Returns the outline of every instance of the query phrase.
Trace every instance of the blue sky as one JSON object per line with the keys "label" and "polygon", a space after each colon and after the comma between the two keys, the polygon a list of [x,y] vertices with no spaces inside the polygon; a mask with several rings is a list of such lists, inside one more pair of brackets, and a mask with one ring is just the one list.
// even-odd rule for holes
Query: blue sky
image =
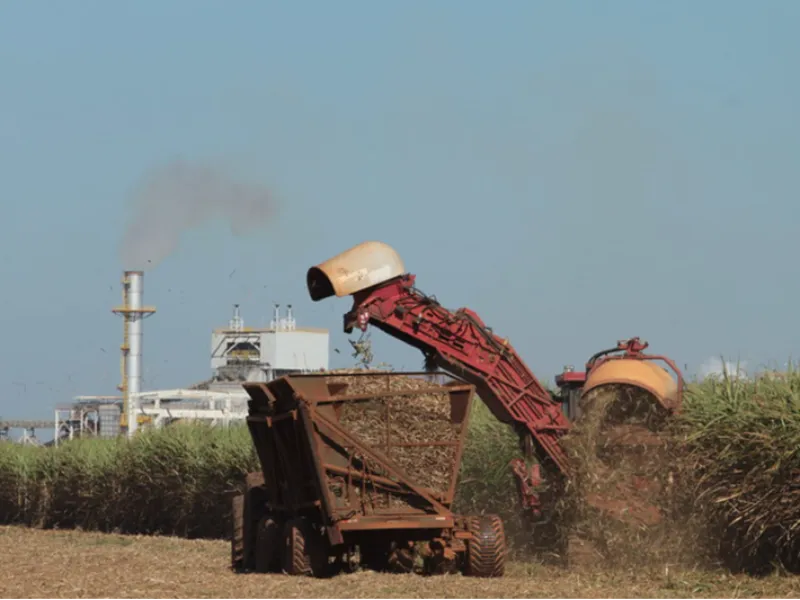
{"label": "blue sky", "polygon": [[[300,324],[326,327],[349,364],[340,315],[350,306],[346,299],[313,304],[304,296],[306,268],[364,239],[384,240],[400,252],[422,289],[452,308],[468,305],[501,335],[506,335],[537,374],[549,380],[565,363],[581,364],[592,352],[637,334],[694,371],[714,355],[742,359],[753,365],[784,362],[796,351],[794,317],[800,282],[791,266],[798,249],[800,126],[800,39],[796,34],[800,2],[688,2],[367,2],[79,1],[67,3],[4,0],[0,5],[0,232],[0,276],[3,282],[0,413],[4,418],[49,417],[52,405],[76,394],[115,393],[122,323],[109,311],[120,299],[120,244],[130,219],[130,197],[147,173],[176,159],[214,165],[235,177],[270,190],[278,212],[259,229],[235,236],[226,222],[209,220],[184,233],[175,252],[145,276],[145,297],[159,312],[145,323],[145,387],[178,387],[208,376],[209,330],[226,322],[233,302],[241,302],[245,322],[257,326],[269,319],[271,302],[294,303]],[[422,365],[418,353],[375,333],[376,358],[410,370]]]}

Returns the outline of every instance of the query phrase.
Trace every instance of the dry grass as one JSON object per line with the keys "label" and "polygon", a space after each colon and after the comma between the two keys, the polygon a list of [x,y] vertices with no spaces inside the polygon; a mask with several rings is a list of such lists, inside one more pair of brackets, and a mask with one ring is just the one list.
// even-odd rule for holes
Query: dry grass
{"label": "dry grass", "polygon": [[98,598],[107,597],[134,598],[429,598],[522,598],[545,597],[559,598],[730,597],[799,597],[800,579],[775,576],[760,579],[729,575],[722,572],[608,571],[597,569],[566,570],[529,563],[513,563],[506,578],[492,580],[481,580],[455,576],[424,577],[413,575],[390,575],[365,572],[343,575],[330,580],[316,580],[278,575],[234,575],[227,567],[229,552],[226,542],[157,537],[126,536],[72,531],[45,531],[14,527],[0,527],[0,556],[4,569],[0,584],[0,597]]}

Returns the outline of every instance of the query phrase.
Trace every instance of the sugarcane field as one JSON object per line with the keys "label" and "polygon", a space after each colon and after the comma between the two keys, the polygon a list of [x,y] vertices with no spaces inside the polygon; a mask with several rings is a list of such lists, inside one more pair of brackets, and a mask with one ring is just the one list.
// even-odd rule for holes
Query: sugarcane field
{"label": "sugarcane field", "polygon": [[[797,568],[797,505],[786,501],[798,492],[792,485],[798,429],[796,398],[800,375],[794,373],[743,380],[728,377],[688,385],[681,415],[642,472],[661,473],[674,481],[656,500],[666,513],[657,525],[627,524],[597,517],[582,499],[608,484],[602,474],[609,468],[584,448],[596,443],[595,422],[576,432],[568,445],[581,474],[562,501],[567,512],[565,556],[541,554],[530,543],[509,463],[519,453],[516,436],[481,404],[473,405],[454,506],[455,512],[499,514],[505,524],[509,555],[502,578],[477,580],[458,574],[424,577],[422,566],[376,571],[354,563],[318,583],[284,574],[235,573],[229,566],[230,490],[242,487],[246,474],[257,469],[258,460],[245,427],[215,428],[188,424],[146,433],[132,441],[77,440],[54,449],[0,444],[0,468],[4,547],[9,552],[3,596],[92,597],[116,596],[123,573],[148,573],[130,580],[126,597],[265,597],[417,597],[483,597],[483,590],[495,597],[602,597],[666,597],[746,595],[791,596],[800,591],[792,574]],[[420,470],[427,485],[444,487],[440,445],[425,457],[397,458],[398,463]],[[384,378],[395,391],[419,390],[421,381],[382,370],[376,380],[365,379],[356,392],[365,395],[384,391]],[[399,439],[418,440],[435,420],[425,412],[406,410],[396,431]],[[383,430],[369,425],[382,419],[368,409],[341,420],[366,436]],[[66,580],[58,558],[83,566]],[[36,549],[29,559],[20,560],[20,547]],[[112,579],[98,577],[105,568],[120,572]],[[142,566],[131,571],[120,567],[130,559]],[[432,433],[438,441],[447,437],[446,427]],[[341,382],[359,371],[346,371],[333,380]],[[436,397],[420,397],[434,412]],[[412,402],[401,402],[391,408],[402,413]],[[621,460],[616,469],[634,468]]]}

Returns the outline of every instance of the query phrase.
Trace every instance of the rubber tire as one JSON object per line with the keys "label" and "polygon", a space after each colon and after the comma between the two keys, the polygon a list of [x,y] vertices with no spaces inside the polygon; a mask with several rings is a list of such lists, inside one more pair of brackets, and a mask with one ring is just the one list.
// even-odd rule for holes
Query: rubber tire
{"label": "rubber tire", "polygon": [[281,569],[281,561],[282,533],[280,525],[272,518],[268,516],[264,516],[259,520],[256,531],[255,552],[255,571],[258,573],[278,573]]}
{"label": "rubber tire", "polygon": [[247,475],[247,486],[243,502],[243,527],[242,531],[243,541],[243,551],[242,570],[251,571],[255,569],[255,552],[258,524],[263,513],[266,499],[266,491],[263,485],[257,485],[259,480],[264,481],[259,473],[252,473]]}
{"label": "rubber tire", "polygon": [[372,571],[402,574],[412,573],[415,565],[415,554],[411,548],[398,549],[394,542],[373,542],[373,543],[365,545],[360,548],[361,554],[361,564]]}
{"label": "rubber tire", "polygon": [[309,521],[304,518],[297,518],[291,520],[284,525],[283,571],[289,575],[315,577],[327,577],[330,573],[327,549],[322,538],[313,529]]}
{"label": "rubber tire", "polygon": [[413,572],[415,564],[415,554],[412,548],[403,548],[401,549],[395,550],[389,560],[389,568],[393,573],[402,574],[409,574]]}
{"label": "rubber tire", "polygon": [[466,562],[464,572],[467,576],[488,578],[489,577],[500,577],[504,575],[507,556],[507,544],[502,520],[497,515],[488,515],[481,517],[471,517],[468,522],[468,527],[472,537],[467,543]]}
{"label": "rubber tire", "polygon": [[370,570],[377,572],[385,572],[389,570],[389,555],[391,551],[391,545],[387,543],[372,542],[374,543],[360,545],[360,549],[361,564]]}
{"label": "rubber tire", "polygon": [[234,571],[241,571],[244,567],[244,510],[245,498],[244,494],[238,494],[232,498],[232,515],[231,522],[232,526],[231,537],[231,566]]}

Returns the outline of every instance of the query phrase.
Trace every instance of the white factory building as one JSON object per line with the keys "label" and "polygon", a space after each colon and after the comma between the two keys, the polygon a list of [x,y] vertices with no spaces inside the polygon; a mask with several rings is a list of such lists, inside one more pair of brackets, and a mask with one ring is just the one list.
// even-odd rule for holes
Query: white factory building
{"label": "white factory building", "polygon": [[301,371],[316,371],[328,368],[329,334],[327,330],[297,326],[290,304],[284,317],[280,315],[280,307],[276,306],[269,328],[246,328],[240,315],[238,306],[234,306],[234,314],[227,328],[214,329],[211,338],[211,368],[220,381],[227,378],[237,381],[268,381],[286,374]]}
{"label": "white factory building", "polygon": [[159,427],[180,420],[197,420],[223,425],[246,419],[248,397],[241,384],[245,381],[269,381],[287,374],[327,370],[329,366],[329,332],[325,329],[298,326],[290,304],[282,313],[278,304],[268,328],[246,327],[237,304],[227,326],[213,330],[211,334],[210,355],[211,377],[207,380],[179,389],[143,391],[139,389],[141,366],[145,360],[142,321],[156,310],[142,307],[143,277],[142,272],[126,272],[123,282],[123,306],[113,310],[125,318],[123,345],[121,396],[77,396],[71,404],[55,407],[55,440],[87,434],[114,437],[120,434],[123,423],[134,423],[127,431],[132,434],[139,425]]}

